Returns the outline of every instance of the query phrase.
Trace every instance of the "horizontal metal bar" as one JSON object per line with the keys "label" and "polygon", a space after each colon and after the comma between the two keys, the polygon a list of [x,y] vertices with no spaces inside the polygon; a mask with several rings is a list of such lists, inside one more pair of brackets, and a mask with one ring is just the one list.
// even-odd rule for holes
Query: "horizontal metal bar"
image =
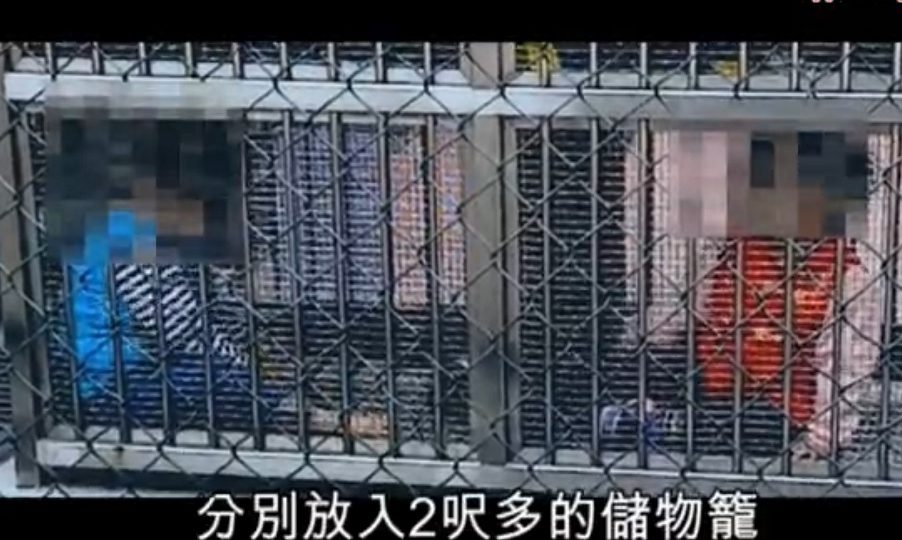
{"label": "horizontal metal bar", "polygon": [[[730,129],[736,130],[770,132],[789,131],[799,128],[798,120],[771,120],[767,121],[743,120],[725,122],[721,120],[695,120],[690,123],[684,121],[664,119],[651,122],[652,131],[661,131],[676,130],[685,131],[690,130],[697,131]],[[827,119],[805,121],[804,130],[821,131],[836,131],[865,133],[877,135],[890,135],[892,124],[879,125],[875,126],[866,122],[839,121]]]}
{"label": "horizontal metal bar", "polygon": [[[509,490],[515,488],[533,492],[563,491],[608,491],[600,486],[604,479],[603,469],[590,467],[535,465],[529,468],[524,465],[492,465],[476,463],[387,457],[315,454],[309,455],[309,466],[298,471],[298,452],[265,452],[237,449],[240,459],[236,461],[231,451],[203,448],[165,447],[166,460],[159,460],[160,450],[152,445],[122,445],[94,442],[89,449],[85,443],[43,439],[38,444],[38,459],[43,466],[51,468],[74,468],[93,470],[108,470],[111,463],[121,471],[153,473],[189,472],[193,474],[240,478],[292,478],[298,481],[320,481],[325,477],[336,483],[365,483],[373,486],[402,483],[410,486],[460,488],[472,487],[468,482],[483,490]],[[637,489],[654,494],[680,483],[688,483],[701,493],[711,493],[715,490],[755,490],[765,495],[804,496],[897,496],[902,492],[902,482],[871,481],[848,478],[834,490],[837,479],[743,474],[616,469],[609,471],[618,488],[630,491]]]}
{"label": "horizontal metal bar", "polygon": [[0,492],[4,498],[65,498],[107,498],[136,495],[142,498],[196,498],[199,494],[195,491],[169,491],[153,489],[133,489],[126,487],[95,486],[78,484],[67,484],[62,488],[58,485],[45,485],[34,487],[16,487],[14,464],[13,460],[0,460]]}
{"label": "horizontal metal bar", "polygon": [[777,91],[746,91],[736,94],[731,90],[566,88],[562,87],[508,87],[503,94],[497,89],[449,85],[432,85],[428,94],[418,85],[366,83],[285,81],[278,84],[278,93],[270,81],[221,79],[203,81],[185,78],[133,77],[124,83],[121,78],[89,75],[60,75],[54,83],[47,74],[9,73],[5,79],[9,99],[26,101],[46,99],[51,96],[63,100],[103,100],[109,108],[168,110],[208,110],[212,116],[218,111],[257,109],[361,113],[388,113],[474,115],[582,117],[621,118],[631,116],[653,119],[749,121],[797,121],[902,122],[902,111],[887,98],[902,98],[901,93],[871,92],[822,92],[815,98],[803,92]]}

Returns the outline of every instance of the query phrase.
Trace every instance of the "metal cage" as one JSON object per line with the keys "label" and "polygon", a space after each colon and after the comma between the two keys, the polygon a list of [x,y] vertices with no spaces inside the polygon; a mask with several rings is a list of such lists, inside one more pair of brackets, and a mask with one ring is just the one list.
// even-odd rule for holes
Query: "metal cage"
{"label": "metal cage", "polygon": [[[0,252],[4,348],[0,348],[0,438],[10,440],[20,485],[60,484],[67,470],[111,472],[121,488],[133,491],[149,473],[177,474],[186,489],[200,489],[210,477],[240,477],[268,483],[310,481],[343,485],[548,490],[666,489],[753,488],[764,494],[896,494],[900,484],[898,302],[900,110],[896,106],[902,63],[900,43],[302,43],[294,42],[112,43],[30,42],[4,44],[4,116],[0,116]],[[105,99],[109,107],[177,110],[185,105],[242,111],[246,252],[243,265],[117,265],[107,269],[104,287],[87,288],[79,270],[45,257],[43,235],[45,144],[43,103],[48,96]],[[855,244],[857,270],[834,280],[817,329],[804,334],[792,324],[793,311],[813,309],[791,289],[825,250],[824,243],[777,239],[764,244],[673,238],[668,228],[670,140],[655,122],[674,120],[870,123],[867,237]],[[770,273],[779,285],[759,300],[781,305],[785,325],[775,378],[757,392],[745,392],[736,350],[725,372],[734,390],[731,398],[712,397],[700,383],[710,344],[756,331],[749,319],[732,321],[727,339],[710,328],[717,279],[733,280],[724,295],[742,295],[746,274]],[[107,306],[93,329],[109,341],[109,362],[92,364],[72,345],[78,322],[76,296]],[[793,419],[793,380],[815,378],[811,418],[801,429]],[[824,265],[843,260],[851,248],[837,242]],[[818,357],[818,367],[795,368],[797,356]],[[757,250],[775,255],[763,262],[750,255]]]}

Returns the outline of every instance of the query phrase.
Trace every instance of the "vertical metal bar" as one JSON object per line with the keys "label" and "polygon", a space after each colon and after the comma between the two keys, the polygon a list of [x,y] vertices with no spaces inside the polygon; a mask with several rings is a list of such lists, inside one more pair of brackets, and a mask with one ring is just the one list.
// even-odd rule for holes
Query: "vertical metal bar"
{"label": "vertical metal bar", "polygon": [[[78,383],[79,373],[80,369],[78,355],[73,352],[69,356],[69,372],[71,379],[72,402],[73,412],[73,419],[76,429],[76,434],[81,438],[84,433],[85,425],[82,410],[82,401]],[[69,301],[72,294],[72,285],[70,276],[71,268],[68,264],[61,264],[61,270],[63,283],[64,299],[63,314],[65,327],[70,333],[74,328],[73,302]]]}
{"label": "vertical metal bar", "polygon": [[[22,272],[26,273],[25,289],[31,310],[26,312],[27,322],[33,329],[39,324],[43,324],[46,315],[33,306],[46,306],[43,291],[43,277],[42,258],[37,256],[42,248],[38,227],[35,227],[33,218],[25,218],[22,223],[20,241],[24,243],[24,250]],[[24,211],[24,215],[37,216],[36,186],[39,182],[33,167],[28,133],[26,129],[28,117],[23,115],[17,124],[14,137],[10,139],[14,153],[16,181],[21,182],[16,200],[17,206]],[[34,384],[41,392],[35,396],[41,398],[37,406],[39,411],[51,406],[52,393],[50,383],[48,348],[48,338],[44,332],[39,332],[30,340],[30,345],[33,367]],[[48,414],[42,417],[42,426],[36,427],[47,432],[53,427],[53,417]],[[3,77],[3,69],[0,65],[0,77]],[[4,125],[3,117],[0,117],[0,126]],[[16,54],[11,50],[10,57]]]}
{"label": "vertical metal bar", "polygon": [[436,155],[436,120],[434,116],[429,116],[425,119],[423,173],[428,209],[426,231],[427,243],[426,247],[430,269],[428,283],[430,306],[432,360],[438,363],[433,372],[433,411],[435,426],[434,443],[440,457],[445,455],[445,438],[446,424],[443,409],[443,400],[445,392],[445,381],[442,348],[443,332],[440,282],[437,276],[441,275],[442,267],[441,262],[442,248],[441,198],[438,192],[438,185]]}
{"label": "vertical metal bar", "polygon": [[688,259],[686,278],[687,293],[686,318],[687,351],[686,384],[687,403],[686,408],[686,454],[685,465],[688,470],[696,469],[695,428],[695,409],[697,401],[697,387],[696,331],[697,287],[698,264],[697,255],[697,241],[691,238],[686,240]]}
{"label": "vertical metal bar", "polygon": [[281,74],[282,78],[289,80],[293,80],[292,63],[289,54],[288,42],[278,42],[279,50],[279,61]]}
{"label": "vertical metal bar", "polygon": [[649,235],[649,197],[654,176],[654,159],[651,128],[649,120],[640,120],[638,127],[638,141],[639,168],[641,174],[639,191],[637,234],[639,244],[641,269],[637,273],[637,315],[638,389],[637,466],[644,469],[648,467],[648,441],[646,436],[648,389],[647,375],[648,371],[647,337],[648,327],[648,300],[649,274],[647,264],[650,240]]}
{"label": "vertical metal bar", "polygon": [[265,440],[260,401],[260,371],[259,360],[260,356],[257,352],[257,323],[253,308],[257,305],[256,298],[257,287],[254,272],[254,261],[252,255],[248,195],[252,189],[252,177],[249,172],[247,158],[248,148],[247,141],[244,141],[241,151],[241,171],[244,193],[242,197],[242,213],[246,222],[243,229],[245,247],[244,252],[244,264],[247,308],[247,341],[248,367],[250,371],[251,409],[253,443],[255,450],[265,450]]}
{"label": "vertical metal bar", "polygon": [[132,442],[131,422],[130,413],[128,409],[128,382],[123,357],[122,334],[123,329],[119,314],[119,300],[115,280],[115,265],[109,264],[104,268],[105,276],[106,290],[109,309],[110,337],[112,344],[115,384],[119,413],[119,441],[124,444]]}
{"label": "vertical metal bar", "polygon": [[698,58],[698,42],[690,42],[689,47],[688,81],[688,89],[696,89],[699,87]]}
{"label": "vertical metal bar", "polygon": [[207,411],[207,435],[208,445],[212,448],[219,448],[220,444],[216,426],[216,389],[215,372],[212,357],[211,327],[208,316],[209,304],[207,269],[206,265],[199,265],[198,272],[198,281],[200,297],[201,322],[204,339],[204,351],[203,355],[204,371],[205,404]]}
{"label": "vertical metal bar", "polygon": [[[19,209],[22,178],[22,163],[28,154],[27,141],[20,140],[18,129],[11,129],[0,141],[0,176],[10,184],[10,188],[0,188],[0,208],[16,207],[16,211],[7,213],[0,220],[0,262],[10,272],[0,272],[0,289],[11,292],[4,295],[1,302],[4,344],[9,353],[12,372],[16,375],[10,377],[10,388],[12,411],[12,425],[15,438],[15,465],[17,485],[25,487],[37,486],[40,481],[40,470],[37,460],[37,442],[39,435],[36,431],[39,411],[29,384],[22,384],[22,380],[31,383],[34,379],[30,349],[27,343],[30,337],[26,300],[18,296],[26,290],[24,272],[11,270],[20,268],[27,255],[22,242],[23,220]],[[8,51],[6,55],[0,52],[0,78],[15,62]],[[0,111],[0,131],[10,127],[9,107],[1,106]],[[4,85],[0,83],[0,102],[4,102]]]}
{"label": "vertical metal bar", "polygon": [[841,54],[842,56],[840,74],[840,90],[846,92],[851,91],[852,87],[851,64],[851,54],[852,48],[850,42],[842,42]]}
{"label": "vertical metal bar", "polygon": [[832,334],[833,341],[830,397],[831,401],[830,422],[830,461],[828,467],[831,476],[837,476],[839,472],[839,447],[841,407],[839,401],[841,397],[840,382],[842,363],[843,316],[844,310],[843,302],[844,294],[844,278],[845,242],[841,239],[835,239],[836,252],[835,257],[833,304],[832,314],[834,319]]}
{"label": "vertical metal bar", "polygon": [[[503,334],[504,340],[503,351],[505,360],[501,374],[501,402],[506,404],[505,412],[507,444],[510,453],[518,453],[522,448],[522,422],[521,407],[513,405],[521,403],[520,359],[521,347],[520,335],[521,329],[521,290],[516,284],[520,277],[519,239],[508,239],[506,235],[520,228],[520,205],[516,131],[512,122],[502,121],[498,153],[502,176],[500,184],[501,206],[501,233],[498,241],[503,247],[502,267],[504,275],[513,277],[502,280],[503,308],[500,319],[504,321]],[[506,49],[511,54],[510,61],[512,66],[514,46],[510,44],[502,48],[502,55]]]}
{"label": "vertical metal bar", "polygon": [[236,78],[245,78],[244,68],[243,57],[241,47],[241,43],[237,42],[231,42],[230,49],[231,47],[231,59],[233,75]]}
{"label": "vertical metal bar", "polygon": [[[507,162],[507,126],[499,117],[474,117],[464,125],[459,148],[464,179],[464,204],[461,210],[465,237],[468,328],[470,367],[468,375],[474,414],[470,414],[472,446],[481,463],[506,464],[512,445],[511,435],[520,430],[515,414],[508,414],[508,399],[516,395],[516,377],[508,378],[509,367],[505,353],[517,337],[505,327],[509,308],[514,305],[513,296],[502,271],[509,263],[510,248],[503,249],[506,221],[514,218],[504,186],[504,176],[514,167]],[[466,53],[462,56],[461,71],[474,88],[496,88],[499,80],[514,69],[515,49],[513,43],[474,42],[466,44]]]}
{"label": "vertical metal bar", "polygon": [[138,74],[144,76],[150,74],[150,62],[147,57],[147,51],[146,42],[139,42],[137,47],[138,51]]}
{"label": "vertical metal bar", "polygon": [[91,42],[91,52],[92,74],[99,75],[105,74],[105,68],[99,42]]}
{"label": "vertical metal bar", "polygon": [[549,43],[543,43],[542,46],[541,55],[539,58],[538,73],[539,86],[551,86],[552,82],[552,75],[548,59],[547,48]]}
{"label": "vertical metal bar", "polygon": [[339,61],[338,62],[336,43],[334,42],[327,42],[327,72],[329,80],[339,80],[340,76]]}
{"label": "vertical metal bar", "polygon": [[58,68],[54,46],[54,42],[49,41],[44,44],[45,52],[45,56],[47,65],[51,80],[55,80],[58,72]]}
{"label": "vertical metal bar", "polygon": [[376,81],[382,82],[387,80],[387,69],[385,59],[384,42],[374,42],[374,49],[375,59],[374,63],[375,77]]}
{"label": "vertical metal bar", "polygon": [[424,83],[431,84],[435,82],[435,75],[433,72],[434,69],[433,62],[432,42],[423,42],[424,73]]}
{"label": "vertical metal bar", "polygon": [[589,59],[590,81],[590,86],[599,87],[601,79],[598,52],[598,42],[590,42],[589,49]]}
{"label": "vertical metal bar", "polygon": [[792,409],[792,394],[793,360],[795,335],[794,320],[794,311],[795,253],[795,242],[788,238],[785,242],[784,264],[785,268],[784,301],[784,327],[787,329],[783,336],[782,387],[782,443],[783,453],[781,457],[781,475],[792,475],[793,456],[789,450],[793,444],[791,415]]}
{"label": "vertical metal bar", "polygon": [[193,43],[189,41],[190,42],[184,42],[185,59],[186,71],[186,76],[191,77],[197,76],[196,67],[196,57]]}
{"label": "vertical metal bar", "polygon": [[153,291],[155,302],[155,319],[157,330],[157,337],[158,359],[160,366],[162,418],[163,430],[163,443],[172,445],[175,441],[173,430],[173,415],[169,384],[169,351],[164,330],[163,305],[162,298],[163,294],[162,285],[159,273],[159,266],[154,265],[152,270],[153,280]]}
{"label": "vertical metal bar", "polygon": [[[333,224],[335,231],[334,251],[336,275],[337,307],[338,308],[337,319],[343,333],[347,332],[347,298],[346,253],[344,243],[347,238],[344,209],[345,205],[343,159],[344,149],[340,115],[333,113],[329,115],[330,137],[332,152],[331,168],[332,176],[332,200]],[[341,421],[344,453],[354,454],[354,439],[350,429],[351,395],[351,384],[348,343],[344,337],[339,347],[339,355],[341,387],[341,411],[339,416]]]}
{"label": "vertical metal bar", "polygon": [[389,115],[383,113],[379,118],[378,129],[380,133],[377,144],[377,162],[378,174],[385,210],[381,225],[382,247],[382,271],[385,281],[385,289],[383,297],[383,314],[385,321],[385,344],[387,389],[388,397],[387,403],[388,423],[388,442],[391,455],[395,456],[399,454],[398,425],[396,403],[397,397],[395,379],[396,350],[395,345],[395,318],[393,306],[396,283],[394,260],[394,209],[392,205],[394,194],[391,172],[391,159],[389,137],[391,137]]}
{"label": "vertical metal bar", "polygon": [[800,42],[791,42],[791,61],[789,79],[789,91],[800,91],[801,86],[800,73],[801,75],[800,56]]}
{"label": "vertical metal bar", "polygon": [[895,91],[898,91],[901,83],[902,85],[902,42],[893,42],[893,56],[892,75],[893,79],[891,88]]}
{"label": "vertical metal bar", "polygon": [[591,460],[593,465],[598,464],[601,454],[601,442],[599,405],[601,390],[601,382],[598,375],[604,372],[601,351],[601,319],[599,311],[601,301],[598,290],[599,284],[600,255],[598,231],[601,207],[598,200],[601,195],[600,160],[601,149],[597,147],[600,141],[600,120],[590,120],[590,147],[592,151],[590,162],[591,216],[591,224],[590,229],[593,233],[591,239],[591,279],[592,283],[591,296],[591,312],[593,316],[591,324],[591,360],[593,364],[591,391]]}
{"label": "vertical metal bar", "polygon": [[734,355],[735,366],[733,370],[733,382],[732,419],[733,423],[732,444],[732,470],[736,473],[741,473],[743,469],[742,434],[743,422],[743,402],[744,378],[743,374],[744,358],[743,352],[744,334],[743,327],[745,287],[744,283],[746,266],[745,247],[742,240],[736,240],[736,272],[735,281],[736,285],[735,296]]}
{"label": "vertical metal bar", "polygon": [[639,58],[640,80],[640,88],[647,88],[651,87],[649,73],[649,46],[647,42],[641,42],[639,45]]}
{"label": "vertical metal bar", "polygon": [[739,47],[739,64],[738,75],[739,79],[738,83],[739,90],[745,91],[750,89],[750,85],[748,49],[748,42],[740,42]]}
{"label": "vertical metal bar", "polygon": [[552,272],[551,217],[552,210],[550,196],[552,189],[551,166],[551,120],[547,118],[541,122],[541,159],[543,250],[542,260],[543,264],[542,278],[543,286],[543,316],[545,320],[544,337],[544,395],[545,405],[544,409],[545,447],[548,463],[555,464],[556,452],[554,443],[555,425],[554,405],[555,401],[554,372],[555,356],[551,277]]}
{"label": "vertical metal bar", "polygon": [[886,173],[889,177],[886,181],[891,185],[885,191],[887,195],[887,209],[885,219],[885,241],[884,258],[881,270],[884,290],[883,299],[883,312],[881,344],[881,393],[879,418],[878,477],[885,480],[890,479],[890,454],[891,450],[889,442],[891,395],[891,352],[893,345],[893,328],[895,321],[895,306],[897,301],[898,255],[900,240],[899,232],[900,222],[900,195],[902,188],[902,171],[898,162],[902,156],[902,126],[894,125],[891,130],[890,157],[890,168]]}
{"label": "vertical metal bar", "polygon": [[[303,222],[298,220],[296,208],[297,197],[294,191],[299,188],[295,180],[294,122],[291,111],[285,111],[282,116],[283,154],[284,177],[289,185],[282,189],[286,198],[286,220],[292,227],[288,235],[289,245],[289,263],[293,271],[303,276],[300,248],[303,244],[304,239]],[[295,394],[298,429],[298,450],[305,451],[310,448],[306,412],[306,386],[303,364],[305,360],[305,337],[303,316],[305,307],[303,300],[303,291],[298,279],[291,277],[291,297],[295,359],[295,377],[296,383]]]}

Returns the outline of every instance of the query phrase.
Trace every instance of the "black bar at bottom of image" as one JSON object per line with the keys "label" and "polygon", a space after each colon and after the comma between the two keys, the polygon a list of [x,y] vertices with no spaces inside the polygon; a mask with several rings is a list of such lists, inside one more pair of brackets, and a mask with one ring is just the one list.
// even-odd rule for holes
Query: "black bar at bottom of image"
{"label": "black bar at bottom of image", "polygon": [[750,492],[717,493],[703,500],[677,491],[654,497],[641,494],[615,492],[598,499],[575,494],[536,497],[522,491],[499,497],[475,491],[440,496],[402,497],[376,493],[362,497],[343,497],[337,491],[258,493],[248,496],[222,493],[190,498],[0,498],[0,521],[11,536],[18,529],[30,535],[86,533],[89,538],[154,538],[203,540],[212,539],[354,540],[404,538],[511,540],[518,539],[730,539],[781,540],[787,538],[812,538],[874,534],[897,527],[902,510],[902,499],[874,498],[775,499],[761,498]]}

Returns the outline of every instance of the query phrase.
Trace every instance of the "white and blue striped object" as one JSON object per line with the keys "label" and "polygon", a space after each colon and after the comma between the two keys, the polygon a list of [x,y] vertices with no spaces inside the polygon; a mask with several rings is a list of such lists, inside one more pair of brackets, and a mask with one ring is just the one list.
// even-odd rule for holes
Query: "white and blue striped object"
{"label": "white and blue striped object", "polygon": [[[146,235],[153,233],[153,227],[141,226],[128,211],[110,212],[107,231],[95,227],[86,234],[84,260],[70,266],[70,292],[73,308],[73,331],[76,350],[83,370],[77,384],[81,397],[89,399],[101,392],[111,379],[115,366],[115,336],[120,336],[122,361],[127,365],[160,355],[178,353],[199,355],[204,353],[203,325],[199,315],[202,307],[199,288],[191,284],[191,267],[175,266],[160,267],[158,274],[153,266],[131,264],[110,266],[110,254],[121,249],[126,249],[147,239]],[[210,346],[213,355],[239,362],[243,357],[225,329],[214,323],[211,332]],[[145,346],[140,337],[152,333],[159,326],[157,350]]]}

